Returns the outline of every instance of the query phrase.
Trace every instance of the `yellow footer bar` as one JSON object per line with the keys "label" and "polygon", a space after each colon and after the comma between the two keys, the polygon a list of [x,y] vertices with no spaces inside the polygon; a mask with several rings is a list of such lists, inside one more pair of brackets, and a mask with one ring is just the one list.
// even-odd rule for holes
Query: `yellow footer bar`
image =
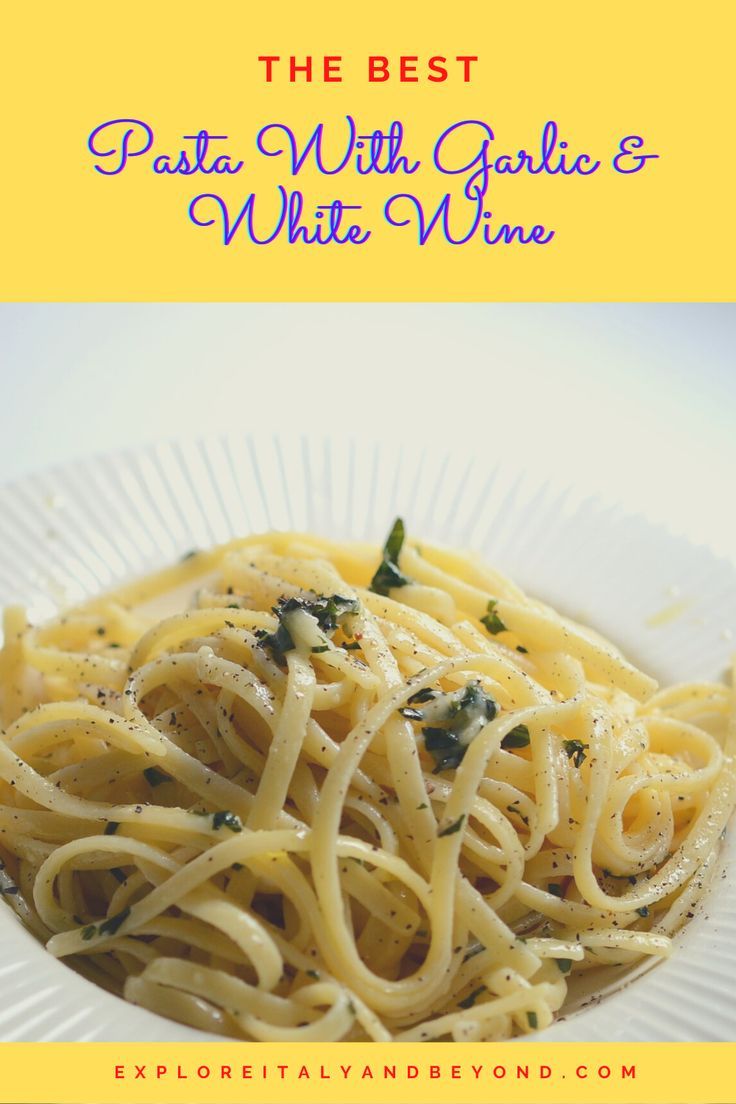
{"label": "yellow footer bar", "polygon": [[736,1043],[689,1043],[585,1044],[568,1043],[404,1044],[299,1044],[228,1042],[203,1044],[111,1043],[5,1043],[0,1045],[0,1101],[18,1104],[158,1104],[241,1102],[252,1104],[333,1104],[394,1103],[450,1104],[490,1102],[497,1104],[609,1104],[733,1104],[736,1099]]}

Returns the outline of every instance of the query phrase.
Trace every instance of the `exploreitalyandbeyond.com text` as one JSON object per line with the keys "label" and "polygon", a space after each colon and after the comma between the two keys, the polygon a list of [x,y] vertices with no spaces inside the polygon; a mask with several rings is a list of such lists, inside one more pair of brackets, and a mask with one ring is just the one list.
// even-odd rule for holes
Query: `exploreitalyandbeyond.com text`
{"label": "exploreitalyandbeyond.com text", "polygon": [[182,1080],[217,1081],[238,1080],[259,1082],[278,1080],[293,1082],[339,1080],[347,1082],[364,1081],[413,1081],[442,1080],[459,1082],[516,1080],[543,1081],[562,1079],[628,1081],[636,1079],[636,1064],[592,1065],[573,1061],[566,1063],[509,1064],[479,1063],[354,1063],[277,1063],[185,1064],[121,1063],[114,1066],[113,1075],[116,1080]]}

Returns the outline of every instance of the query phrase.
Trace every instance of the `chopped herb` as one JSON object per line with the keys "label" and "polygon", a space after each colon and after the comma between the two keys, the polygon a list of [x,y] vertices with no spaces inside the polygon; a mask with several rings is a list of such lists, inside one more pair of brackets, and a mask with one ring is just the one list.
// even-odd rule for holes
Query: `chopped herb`
{"label": "chopped herb", "polygon": [[478,680],[471,680],[466,685],[460,697],[456,707],[458,714],[464,711],[480,714],[485,721],[493,720],[498,711],[497,702],[483,691]]}
{"label": "chopped herb", "polygon": [[198,550],[192,549],[183,554],[180,558],[180,562],[185,562],[192,559],[198,554]]}
{"label": "chopped herb", "polygon": [[536,1012],[527,1012],[527,1018],[529,1026],[532,1030],[537,1029],[538,1025],[538,1018]]}
{"label": "chopped herb", "polygon": [[549,883],[547,888],[549,893],[559,898],[563,898],[563,889],[561,885],[557,883]]}
{"label": "chopped herb", "polygon": [[501,741],[501,747],[504,749],[521,748],[530,745],[530,735],[528,727],[524,724],[520,724],[511,729]]}
{"label": "chopped herb", "polygon": [[311,978],[315,980],[319,980],[320,976],[319,971],[311,969],[306,971],[306,975]]}
{"label": "chopped herb", "polygon": [[633,875],[618,875],[605,868],[602,868],[603,875],[609,878],[619,880],[627,880],[632,885],[637,885],[637,878]]}
{"label": "chopped herb", "polygon": [[423,712],[424,716],[430,715],[432,719],[447,722],[447,727],[427,726],[422,729],[426,749],[434,756],[436,764],[434,773],[458,767],[463,758],[469,745],[487,723],[495,717],[498,710],[496,701],[485,693],[477,680],[472,680],[462,689],[449,693],[433,693],[433,704]]}
{"label": "chopped herb", "polygon": [[408,704],[418,704],[427,702],[435,698],[438,692],[427,687],[418,691],[408,698]]}
{"label": "chopped herb", "polygon": [[119,649],[123,646],[118,642],[109,642],[107,646],[112,649]]}
{"label": "chopped herb", "polygon": [[241,871],[244,867],[242,863],[236,862],[232,864],[231,863],[231,868],[235,871]]}
{"label": "chopped herb", "polygon": [[88,925],[82,929],[81,933],[81,937],[84,941],[88,941],[93,938],[96,932],[96,925]]}
{"label": "chopped herb", "polygon": [[119,827],[119,822],[112,821],[108,821],[105,827],[104,832],[105,835],[112,835],[116,833]]}
{"label": "chopped herb", "polygon": [[151,787],[156,787],[162,784],[172,781],[171,776],[155,767],[151,767],[144,769],[143,774],[146,780]]}
{"label": "chopped herb", "polygon": [[242,832],[243,828],[242,823],[237,815],[230,811],[222,810],[212,814],[212,819],[213,829],[218,830],[223,827],[227,827],[233,832],[237,833]]}
{"label": "chopped herb", "polygon": [[521,812],[516,803],[507,806],[507,811],[516,814],[522,821],[525,825],[529,826],[529,818],[523,814]]}
{"label": "chopped herb", "polygon": [[528,654],[528,649],[525,647],[521,645],[517,645],[516,648],[517,652],[524,654]]}
{"label": "chopped herb", "polygon": [[353,1002],[352,1001],[348,1001],[348,1009],[350,1013],[354,1016],[357,1016],[357,1011],[355,1006]]}
{"label": "chopped herb", "polygon": [[115,877],[118,882],[123,883],[127,880],[127,876],[124,871],[120,868],[111,868],[110,873]]}
{"label": "chopped herb", "polygon": [[465,819],[465,814],[462,814],[458,819],[443,829],[438,833],[438,837],[445,837],[456,833],[460,830]]}
{"label": "chopped herb", "polygon": [[102,935],[108,934],[113,936],[118,930],[130,914],[131,908],[127,907],[122,910],[99,925],[99,934]]}
{"label": "chopped herb", "polygon": [[[277,663],[283,665],[286,653],[294,649],[296,645],[288,626],[289,616],[300,610],[315,618],[321,630],[330,636],[344,617],[357,613],[359,609],[359,602],[355,599],[346,598],[338,595],[328,597],[321,596],[312,601],[294,597],[286,599],[282,597],[273,609],[279,620],[278,628],[272,634],[260,629],[256,632],[261,647],[268,649]],[[319,646],[312,651],[327,650],[328,646]]]}
{"label": "chopped herb", "polygon": [[329,597],[318,597],[314,602],[306,602],[302,604],[308,613],[316,618],[321,629],[329,634],[335,631],[343,618],[358,612],[360,607],[358,600],[347,598],[337,595],[333,595]]}
{"label": "chopped herb", "polygon": [[312,646],[311,651],[314,654],[320,654],[329,651],[329,644],[319,646],[313,647]]}
{"label": "chopped herb", "polygon": [[562,744],[563,748],[569,759],[573,761],[575,767],[579,769],[586,758],[586,750],[590,745],[581,743],[581,741],[573,739],[574,740],[563,740]]}
{"label": "chopped herb", "polygon": [[399,708],[399,713],[407,719],[421,721],[423,718],[423,714],[421,710],[409,707]]}
{"label": "chopped herb", "polygon": [[240,609],[240,605],[237,603],[230,603],[228,604],[227,604],[226,608],[231,609]]}
{"label": "chopped herb", "polygon": [[274,633],[269,633],[264,630],[257,630],[256,635],[262,648],[270,651],[274,660],[279,664],[283,665],[286,653],[293,650],[295,645],[290,633],[284,624],[280,622],[278,627]]}
{"label": "chopped herb", "polygon": [[397,518],[385,543],[381,562],[371,581],[369,589],[379,595],[387,596],[391,589],[403,587],[412,581],[399,569],[398,560],[405,538],[404,524],[402,518]]}
{"label": "chopped herb", "polygon": [[474,990],[464,999],[458,1002],[458,1006],[461,1008],[466,1009],[472,1008],[480,995],[488,989],[485,985],[482,985]]}
{"label": "chopped herb", "polygon": [[572,964],[572,959],[557,959],[556,962],[559,969],[564,975],[569,972],[571,968]]}
{"label": "chopped herb", "polygon": [[417,806],[417,811],[425,810],[429,807],[427,803],[425,802]]}
{"label": "chopped herb", "polygon": [[360,650],[362,646],[360,642],[356,640],[357,641],[344,642],[340,645],[343,649],[347,651]]}
{"label": "chopped herb", "polygon": [[103,626],[99,626],[96,630],[97,635],[102,636],[104,636],[106,632],[106,628]]}
{"label": "chopped herb", "polygon": [[649,909],[646,905],[636,909],[637,914],[641,917],[648,917],[650,913],[649,914]]}
{"label": "chopped herb", "polygon": [[460,743],[456,734],[449,729],[434,727],[426,727],[422,729],[426,751],[430,752],[435,760],[435,767],[433,773],[439,773],[444,770],[457,768],[464,756],[467,749]]}
{"label": "chopped herb", "polygon": [[496,612],[497,601],[492,599],[488,601],[486,615],[480,619],[482,623],[491,635],[495,635],[502,631],[506,631],[507,627]]}
{"label": "chopped herb", "polygon": [[469,949],[465,954],[463,959],[463,963],[481,953],[486,949],[484,945],[479,942],[474,946]]}

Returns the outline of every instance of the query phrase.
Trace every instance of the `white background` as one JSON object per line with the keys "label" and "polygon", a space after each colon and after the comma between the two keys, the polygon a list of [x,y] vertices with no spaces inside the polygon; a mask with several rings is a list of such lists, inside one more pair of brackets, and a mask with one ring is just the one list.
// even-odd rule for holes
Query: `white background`
{"label": "white background", "polygon": [[520,466],[540,470],[555,482],[572,483],[667,525],[736,559],[736,356],[736,307],[729,305],[468,305],[406,304],[132,305],[41,304],[0,306],[0,478],[6,481],[74,457],[172,437],[258,429],[290,434],[308,431],[421,441],[446,449],[472,446],[491,468],[499,458],[515,458]]}

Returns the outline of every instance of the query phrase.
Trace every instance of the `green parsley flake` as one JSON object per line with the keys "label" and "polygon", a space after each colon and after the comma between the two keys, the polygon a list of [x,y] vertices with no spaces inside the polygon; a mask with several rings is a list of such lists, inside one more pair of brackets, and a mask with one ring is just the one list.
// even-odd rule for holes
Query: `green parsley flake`
{"label": "green parsley flake", "polygon": [[118,930],[128,917],[131,911],[130,907],[127,907],[100,924],[98,930],[100,935],[115,935]]}
{"label": "green parsley flake", "polygon": [[143,770],[143,774],[146,780],[151,787],[156,787],[162,784],[173,781],[171,776],[156,767],[150,767]]}
{"label": "green parsley flake", "polygon": [[496,612],[497,600],[492,599],[488,601],[486,615],[480,619],[487,630],[491,635],[496,635],[501,632],[506,631],[507,627]]}
{"label": "green parsley flake", "polygon": [[520,724],[511,729],[503,738],[501,742],[501,747],[505,750],[529,746],[530,742],[530,735],[528,727],[524,724]]}
{"label": "green parsley flake", "polygon": [[388,596],[392,589],[403,587],[411,582],[410,578],[401,571],[398,564],[399,557],[405,540],[405,530],[402,518],[397,518],[394,523],[383,548],[382,560],[371,581],[369,589],[378,595]]}
{"label": "green parsley flake", "polygon": [[465,819],[465,814],[462,814],[458,819],[443,829],[438,833],[438,837],[445,837],[457,833],[461,828]]}
{"label": "green parsley flake", "polygon": [[563,740],[562,745],[565,752],[576,768],[580,768],[586,757],[586,750],[590,746],[575,739],[570,740]]}
{"label": "green parsley flake", "polygon": [[474,990],[464,999],[458,1002],[458,1006],[461,1008],[466,1009],[473,1007],[480,995],[488,989],[485,985],[482,985]]}
{"label": "green parsley flake", "polygon": [[233,832],[238,833],[242,832],[243,828],[242,823],[237,815],[230,811],[222,810],[212,814],[212,823],[213,829],[218,830],[225,826]]}

